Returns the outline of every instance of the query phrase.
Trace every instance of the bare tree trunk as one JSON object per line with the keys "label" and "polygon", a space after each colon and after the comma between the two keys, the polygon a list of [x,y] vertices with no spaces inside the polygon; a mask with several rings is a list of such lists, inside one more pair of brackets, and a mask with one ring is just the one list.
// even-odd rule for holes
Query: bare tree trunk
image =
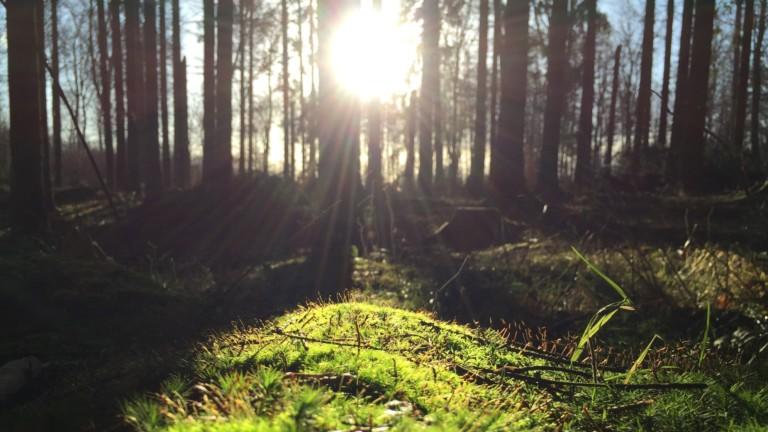
{"label": "bare tree trunk", "polygon": [[188,116],[186,76],[186,59],[182,60],[181,55],[181,40],[180,17],[179,0],[172,0],[172,56],[174,103],[174,162],[173,167],[174,185],[179,188],[189,188],[191,172],[188,131]]}
{"label": "bare tree trunk", "polygon": [[249,55],[248,78],[248,172],[253,174],[254,168],[254,137],[255,133],[254,116],[254,49],[253,44],[254,40],[255,20],[253,12],[253,4],[249,3],[248,9],[249,13],[248,48]]}
{"label": "bare tree trunk", "polygon": [[203,97],[204,110],[203,115],[203,165],[202,172],[203,182],[207,184],[213,183],[216,179],[215,172],[219,163],[219,152],[217,148],[216,113],[216,79],[215,60],[216,24],[214,0],[203,0],[204,10],[203,26],[204,30]]}
{"label": "bare tree trunk", "polygon": [[297,0],[297,17],[298,25],[297,34],[298,38],[297,49],[297,54],[299,62],[299,87],[298,91],[299,101],[298,132],[301,148],[301,158],[302,178],[307,177],[307,151],[306,128],[306,102],[304,94],[304,78],[305,72],[303,46],[304,48],[303,29],[303,24],[304,18],[301,0]]}
{"label": "bare tree trunk", "polygon": [[490,176],[491,190],[497,198],[514,196],[525,192],[524,161],[523,144],[524,146],[529,39],[529,4],[528,0],[508,0],[504,18],[505,39],[501,44],[501,98],[497,136],[491,141],[492,147]]}
{"label": "bare tree trunk", "polygon": [[404,174],[406,184],[411,185],[414,179],[415,155],[415,140],[418,118],[418,107],[417,93],[415,90],[411,92],[410,99],[407,109],[406,136],[406,160]]}
{"label": "bare tree trunk", "polygon": [[112,65],[114,77],[115,101],[116,148],[116,167],[115,172],[117,189],[124,189],[128,186],[127,169],[125,131],[125,105],[123,77],[123,60],[122,37],[120,22],[120,0],[110,0],[110,23],[112,34]]}
{"label": "bare tree trunk", "polygon": [[216,138],[217,154],[216,181],[228,181],[232,176],[233,172],[231,146],[232,130],[232,111],[233,45],[234,5],[233,0],[218,0],[217,19],[218,24],[217,37],[216,106]]}
{"label": "bare tree trunk", "polygon": [[265,174],[269,174],[269,158],[271,138],[271,129],[273,118],[273,98],[272,75],[272,68],[274,47],[270,46],[268,53],[267,64],[267,120],[264,128],[265,142],[263,157],[263,170]]}
{"label": "bare tree trunk", "polygon": [[142,154],[146,188],[147,195],[151,197],[159,195],[162,191],[163,185],[160,157],[160,148],[158,136],[159,117],[158,108],[158,70],[156,12],[156,0],[144,0],[144,50],[145,54],[146,124],[145,144]]}
{"label": "bare tree trunk", "polygon": [[424,0],[423,7],[422,64],[421,91],[419,98],[419,161],[418,184],[422,191],[428,192],[432,189],[433,175],[433,150],[432,143],[433,135],[435,98],[439,97],[439,94],[434,94],[433,82],[438,78],[434,75],[439,74],[439,42],[440,22],[439,0]]}
{"label": "bare tree trunk", "polygon": [[732,34],[732,45],[733,55],[731,91],[730,111],[726,131],[727,135],[731,140],[733,137],[733,129],[735,121],[735,108],[737,104],[736,97],[738,92],[740,59],[741,39],[743,20],[743,0],[733,0],[736,5],[736,10],[734,20],[734,28]]}
{"label": "bare tree trunk", "polygon": [[145,138],[145,117],[144,86],[143,55],[140,38],[139,19],[139,0],[125,0],[126,69],[127,102],[128,120],[128,133],[126,146],[127,166],[127,186],[129,190],[136,192],[140,191],[141,178],[143,174],[140,169],[141,146]]}
{"label": "bare tree trunk", "polygon": [[100,57],[99,62],[102,89],[101,100],[102,125],[104,132],[105,143],[106,171],[106,182],[109,187],[113,187],[115,182],[114,165],[114,153],[112,135],[111,95],[110,78],[108,71],[109,52],[107,46],[107,29],[105,13],[104,0],[97,0],[98,34],[98,44]]}
{"label": "bare tree trunk", "polygon": [[744,25],[741,40],[740,56],[738,70],[738,80],[734,103],[734,122],[732,132],[732,140],[736,157],[742,157],[748,92],[752,32],[754,24],[754,1],[747,1],[744,17]]}
{"label": "bare tree trunk", "polygon": [[668,110],[669,96],[669,84],[671,68],[671,61],[672,39],[674,19],[674,0],[668,0],[667,5],[667,16],[665,42],[665,49],[661,98],[661,102],[657,143],[658,147],[662,148],[666,147],[667,141]]}
{"label": "bare tree trunk", "polygon": [[281,0],[282,58],[282,86],[281,90],[283,95],[283,134],[284,148],[283,175],[286,179],[291,177],[291,143],[292,143],[290,131],[290,95],[289,72],[288,43],[288,23],[287,0]]}
{"label": "bare tree trunk", "polygon": [[169,126],[168,105],[167,64],[166,29],[166,0],[159,0],[159,32],[160,54],[160,103],[161,123],[162,145],[162,169],[165,188],[169,188],[172,184],[173,176],[170,149]]}
{"label": "bare tree trunk", "polygon": [[559,153],[561,120],[566,96],[565,69],[567,65],[566,52],[566,41],[568,34],[569,21],[568,16],[568,0],[554,0],[549,32],[547,82],[547,99],[545,108],[543,133],[538,178],[537,189],[546,194],[556,194],[559,190],[557,165]]}
{"label": "bare tree trunk", "polygon": [[679,49],[679,54],[677,75],[670,151],[667,166],[668,177],[674,182],[680,180],[681,173],[679,171],[681,152],[686,133],[689,102],[689,81],[692,31],[694,0],[683,0],[683,13]]}
{"label": "bare tree trunk", "polygon": [[247,132],[246,113],[247,102],[246,99],[246,54],[245,49],[247,42],[247,36],[246,9],[244,4],[241,0],[239,11],[240,23],[239,57],[240,63],[239,67],[240,71],[240,107],[239,111],[240,119],[239,147],[238,174],[242,176],[246,171],[246,136]]}
{"label": "bare tree trunk", "polygon": [[343,92],[332,68],[331,49],[333,30],[339,26],[346,13],[357,5],[357,0],[319,0],[319,83],[320,89],[319,104],[323,119],[319,122],[320,152],[318,184],[323,206],[327,210],[323,229],[315,244],[309,262],[315,273],[315,289],[320,295],[327,296],[350,288],[353,268],[351,249],[353,230],[356,220],[355,189],[359,181],[359,174],[356,170],[357,163],[354,158],[355,149],[359,146],[359,109],[356,100]]}
{"label": "bare tree trunk", "polygon": [[31,55],[39,52],[44,42],[42,28],[40,2],[24,0],[6,0],[7,29],[8,83],[10,114],[11,177],[10,206],[10,220],[12,225],[23,232],[38,233],[48,229],[48,216],[43,175],[43,147],[45,143],[42,102],[44,89],[41,85],[44,71],[40,55]]}
{"label": "bare tree trunk", "polygon": [[491,160],[493,160],[494,147],[492,142],[495,140],[497,133],[499,87],[498,83],[499,79],[499,59],[501,51],[502,39],[502,28],[504,17],[504,13],[501,0],[493,0],[493,13],[494,19],[492,57],[490,97],[490,108],[489,106],[490,121]]}
{"label": "bare tree trunk", "polygon": [[597,8],[597,0],[586,0],[586,5],[588,9],[588,25],[583,55],[582,80],[582,90],[578,136],[577,141],[577,155],[575,171],[575,182],[577,187],[584,188],[590,184],[593,176],[591,156],[591,148],[593,121],[594,89],[595,61],[596,30]]}
{"label": "bare tree trunk", "polygon": [[615,51],[614,60],[613,77],[609,115],[607,130],[607,142],[606,151],[604,157],[604,169],[606,174],[610,176],[613,154],[613,149],[615,133],[616,115],[616,106],[619,88],[620,75],[619,77],[621,58],[622,46],[618,45]]}
{"label": "bare tree trunk", "polygon": [[760,11],[753,63],[752,82],[753,90],[752,95],[751,118],[751,152],[756,164],[762,171],[762,160],[760,150],[760,101],[762,93],[762,58],[763,44],[766,28],[766,8],[768,1],[764,0],[760,0]]}
{"label": "bare tree trunk", "polygon": [[655,19],[655,0],[646,0],[646,7],[640,70],[640,78],[636,111],[635,115],[637,119],[635,130],[631,161],[633,168],[633,172],[637,172],[637,168],[639,167],[649,143],[650,115],[651,82],[652,77],[654,25]]}
{"label": "bare tree trunk", "polygon": [[310,59],[311,90],[309,120],[309,178],[315,178],[316,174],[316,156],[317,152],[316,148],[317,130],[317,94],[315,78],[315,66],[316,62],[315,47],[315,24],[316,12],[313,6],[312,0],[310,0],[309,29]]}
{"label": "bare tree trunk", "polygon": [[59,45],[58,22],[58,0],[51,0],[51,62],[52,77],[51,90],[52,108],[53,138],[53,151],[54,155],[53,162],[53,182],[55,186],[59,187],[63,185],[62,167],[62,158],[61,115],[60,98],[58,93],[60,69],[59,62]]}
{"label": "bare tree trunk", "polygon": [[694,38],[691,53],[691,57],[689,105],[689,120],[686,126],[686,138],[681,149],[680,170],[684,187],[687,192],[693,192],[699,189],[702,175],[704,148],[704,132],[705,126],[708,82],[711,63],[713,27],[715,8],[715,0],[697,0],[694,30]]}
{"label": "bare tree trunk", "polygon": [[486,142],[487,136],[486,122],[487,108],[487,70],[488,36],[488,23],[489,7],[488,0],[480,0],[479,46],[478,51],[477,84],[475,123],[475,136],[469,178],[467,182],[467,187],[470,193],[476,196],[482,194],[484,186]]}

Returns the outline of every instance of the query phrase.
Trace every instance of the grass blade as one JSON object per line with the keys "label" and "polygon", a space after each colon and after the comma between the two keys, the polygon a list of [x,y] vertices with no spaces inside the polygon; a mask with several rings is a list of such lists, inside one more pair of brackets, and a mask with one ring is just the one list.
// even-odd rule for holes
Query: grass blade
{"label": "grass blade", "polygon": [[623,384],[627,384],[630,382],[631,378],[637,370],[642,364],[650,349],[652,345],[657,339],[662,340],[662,338],[656,333],[651,340],[637,358],[628,372]]}
{"label": "grass blade", "polygon": [[576,254],[577,257],[587,265],[590,270],[606,282],[610,286],[625,300],[629,303],[631,303],[631,301],[625,292],[620,286],[620,285],[606,275],[601,271],[573,246],[571,246],[572,251]]}

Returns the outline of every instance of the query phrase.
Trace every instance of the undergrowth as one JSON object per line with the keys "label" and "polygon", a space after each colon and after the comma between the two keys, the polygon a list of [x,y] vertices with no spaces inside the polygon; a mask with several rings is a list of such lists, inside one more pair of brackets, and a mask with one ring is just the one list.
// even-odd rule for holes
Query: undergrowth
{"label": "undergrowth", "polygon": [[742,369],[727,369],[715,375],[676,367],[638,368],[629,377],[625,370],[585,363],[572,363],[557,354],[548,354],[510,343],[504,334],[493,330],[479,330],[434,319],[431,315],[363,303],[343,303],[307,306],[269,322],[252,326],[236,325],[230,330],[212,335],[191,359],[184,375],[171,376],[156,393],[128,400],[123,407],[124,418],[137,430],[203,431],[378,430],[657,430],[755,430],[768,425],[768,390],[751,383]]}

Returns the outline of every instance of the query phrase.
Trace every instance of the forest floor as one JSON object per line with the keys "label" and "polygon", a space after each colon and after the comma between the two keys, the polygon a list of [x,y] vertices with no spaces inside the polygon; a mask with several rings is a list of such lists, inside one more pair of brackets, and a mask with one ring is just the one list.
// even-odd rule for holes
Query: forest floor
{"label": "forest floor", "polygon": [[[319,301],[308,290],[311,280],[302,261],[312,236],[311,194],[272,178],[236,181],[225,193],[196,190],[170,193],[161,200],[136,207],[128,196],[119,200],[124,216],[116,223],[101,200],[80,197],[60,206],[61,214],[50,239],[30,239],[4,232],[0,237],[0,363],[32,355],[44,362],[41,373],[8,401],[0,402],[0,430],[211,430],[453,430],[692,430],[760,430],[768,426],[768,196],[765,190],[690,198],[610,191],[550,204],[523,197],[502,212],[506,237],[481,249],[458,251],[433,235],[459,208],[484,204],[464,198],[426,199],[392,193],[390,205],[394,219],[392,251],[374,250],[365,231],[360,234],[353,289],[337,299]],[[595,312],[622,299],[607,279],[617,282],[633,307],[618,310],[596,334],[578,363],[568,361]],[[707,388],[634,388],[635,383],[663,387],[668,383],[705,383]],[[574,247],[608,278],[601,277],[576,255]],[[627,373],[644,352],[635,372]]]}

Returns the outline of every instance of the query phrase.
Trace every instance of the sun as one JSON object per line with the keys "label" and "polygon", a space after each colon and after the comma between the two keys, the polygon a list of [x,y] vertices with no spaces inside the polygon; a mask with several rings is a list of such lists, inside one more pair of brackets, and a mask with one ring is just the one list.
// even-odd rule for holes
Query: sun
{"label": "sun", "polygon": [[400,23],[396,13],[389,13],[385,11],[376,11],[364,4],[361,9],[347,17],[334,35],[332,49],[332,62],[334,72],[341,83],[350,91],[364,100],[383,99],[393,95],[407,92],[410,87],[409,77],[415,60],[418,41],[418,28],[412,25]]}

